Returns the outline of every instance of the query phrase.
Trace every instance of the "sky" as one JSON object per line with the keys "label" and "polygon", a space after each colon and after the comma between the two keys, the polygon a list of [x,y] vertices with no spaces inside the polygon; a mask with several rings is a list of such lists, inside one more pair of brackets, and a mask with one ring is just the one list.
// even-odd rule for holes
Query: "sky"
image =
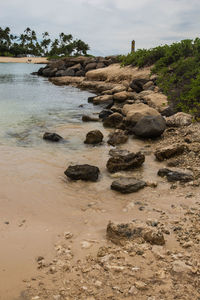
{"label": "sky", "polygon": [[163,44],[168,44],[188,38],[192,39],[200,35],[200,0],[53,0],[0,0],[0,27],[4,27],[9,26],[14,34],[22,33],[27,26],[35,30],[38,36],[44,31],[48,31],[53,39],[61,32],[68,34],[71,33],[74,38],[79,38],[88,43],[91,49],[90,53],[103,56],[107,55],[124,54],[130,52],[131,42],[134,38],[136,42],[136,49],[143,48],[151,48]]}

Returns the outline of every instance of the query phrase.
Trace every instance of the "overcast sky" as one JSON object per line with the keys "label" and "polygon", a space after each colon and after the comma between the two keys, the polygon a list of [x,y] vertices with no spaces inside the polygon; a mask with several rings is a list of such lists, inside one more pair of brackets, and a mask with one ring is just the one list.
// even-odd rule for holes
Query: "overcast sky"
{"label": "overcast sky", "polygon": [[92,53],[98,55],[106,55],[124,53],[129,52],[132,38],[136,40],[136,48],[150,48],[161,44],[170,43],[187,38],[194,38],[199,36],[200,26],[200,0],[98,0],[6,0],[0,0],[0,27],[9,26],[13,33],[17,34],[21,32],[28,26],[35,30],[38,35],[45,31],[50,32],[53,39],[59,32],[71,33],[75,38],[79,38],[86,42],[90,45]]}

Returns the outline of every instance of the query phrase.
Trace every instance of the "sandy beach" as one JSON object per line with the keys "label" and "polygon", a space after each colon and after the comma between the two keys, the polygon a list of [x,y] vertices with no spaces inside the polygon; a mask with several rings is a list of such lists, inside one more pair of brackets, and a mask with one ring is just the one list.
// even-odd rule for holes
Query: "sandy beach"
{"label": "sandy beach", "polygon": [[45,65],[48,61],[46,57],[24,57],[20,58],[12,57],[4,57],[0,56],[0,63],[27,63],[42,64],[43,62]]}

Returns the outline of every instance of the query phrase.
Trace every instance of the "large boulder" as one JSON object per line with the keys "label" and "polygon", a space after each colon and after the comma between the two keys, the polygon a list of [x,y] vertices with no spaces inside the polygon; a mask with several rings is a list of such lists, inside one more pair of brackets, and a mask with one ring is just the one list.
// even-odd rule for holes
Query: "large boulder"
{"label": "large boulder", "polygon": [[159,149],[156,150],[154,154],[157,159],[157,160],[162,161],[165,159],[168,159],[177,155],[178,155],[182,154],[185,150],[186,149],[186,145],[182,144],[172,144],[172,145]]}
{"label": "large boulder", "polygon": [[64,173],[66,176],[73,180],[77,180],[92,181],[94,182],[98,180],[98,177],[100,172],[98,167],[86,164],[82,164],[84,165],[79,165],[69,166],[65,172]]}
{"label": "large boulder", "polygon": [[152,91],[144,91],[139,94],[140,98],[141,99],[145,100],[146,103],[151,107],[156,109],[160,112],[161,112],[167,107],[168,103],[167,96],[161,93],[156,93]]}
{"label": "large boulder", "polygon": [[160,116],[160,113],[156,110],[153,108],[152,108],[145,104],[141,103],[129,104],[124,105],[122,112],[126,117],[126,122],[132,125],[135,125],[142,117],[147,116]]}
{"label": "large boulder", "polygon": [[46,140],[53,142],[58,142],[62,140],[63,138],[59,135],[56,133],[45,132],[43,136],[43,139]]}
{"label": "large boulder", "polygon": [[136,192],[141,189],[145,187],[146,185],[146,183],[144,181],[131,178],[123,178],[112,182],[111,187],[111,189],[119,192],[124,194]]}
{"label": "large boulder", "polygon": [[128,139],[128,135],[122,130],[118,129],[113,132],[109,134],[109,138],[107,142],[109,144],[113,146],[126,143]]}
{"label": "large boulder", "polygon": [[125,155],[117,155],[117,154],[110,158],[109,159],[107,162],[106,166],[109,172],[112,173],[113,173],[124,170],[129,170],[134,169],[139,167],[143,164],[145,160],[145,156],[140,152],[136,152],[138,153],[129,153]]}
{"label": "large boulder", "polygon": [[86,138],[84,142],[86,144],[97,144],[101,143],[103,139],[103,135],[100,130],[93,130],[89,132],[88,132],[86,136]]}
{"label": "large boulder", "polygon": [[110,115],[106,118],[103,121],[103,125],[106,127],[115,128],[121,124],[123,120],[123,116],[119,113],[116,112]]}
{"label": "large boulder", "polygon": [[139,137],[144,138],[154,138],[158,137],[163,133],[166,128],[166,123],[164,118],[160,115],[156,116],[145,116],[139,120],[133,129],[134,134]]}
{"label": "large boulder", "polygon": [[192,174],[187,173],[180,171],[175,171],[165,168],[158,170],[158,176],[165,177],[166,175],[167,180],[170,182],[174,182],[178,181],[183,182],[189,182],[194,180],[194,178]]}
{"label": "large boulder", "polygon": [[192,123],[192,116],[189,114],[181,112],[179,112],[171,116],[166,118],[166,122],[167,126],[172,127],[188,126],[189,125]]}

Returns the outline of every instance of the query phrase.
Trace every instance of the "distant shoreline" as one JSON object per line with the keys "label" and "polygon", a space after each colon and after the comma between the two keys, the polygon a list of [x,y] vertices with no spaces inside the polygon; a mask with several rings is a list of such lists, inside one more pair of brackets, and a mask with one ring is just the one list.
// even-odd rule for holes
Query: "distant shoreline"
{"label": "distant shoreline", "polygon": [[24,57],[20,58],[12,57],[4,57],[0,56],[0,63],[27,63],[40,64],[44,63],[45,65],[48,61],[46,57]]}

